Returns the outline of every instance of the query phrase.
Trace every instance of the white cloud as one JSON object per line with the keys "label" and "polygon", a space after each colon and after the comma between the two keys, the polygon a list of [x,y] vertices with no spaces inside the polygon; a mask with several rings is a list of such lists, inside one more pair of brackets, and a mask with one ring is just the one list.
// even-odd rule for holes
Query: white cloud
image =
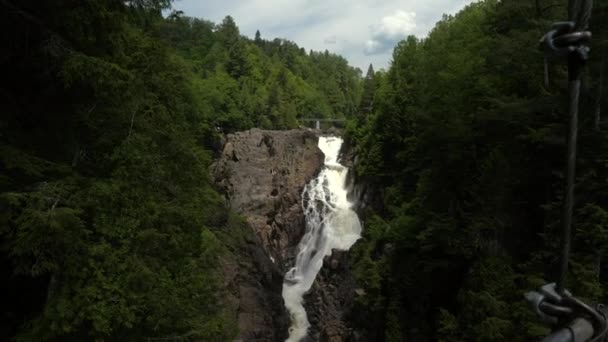
{"label": "white cloud", "polygon": [[395,46],[397,42],[414,33],[416,26],[416,13],[402,10],[398,10],[392,15],[383,17],[379,25],[371,27],[371,39],[367,40],[364,51],[366,55],[371,55],[384,53],[391,49]]}
{"label": "white cloud", "polygon": [[416,17],[416,12],[407,12],[402,10],[398,10],[395,14],[382,18],[381,24],[379,28],[377,29],[376,34],[386,35],[393,38],[411,33],[416,27],[415,19]]}
{"label": "white cloud", "polygon": [[242,33],[253,38],[256,30],[260,30],[263,38],[270,39],[277,37],[291,40],[307,50],[329,51],[340,54],[347,58],[351,64],[365,71],[369,63],[373,63],[376,69],[388,66],[393,46],[400,40],[411,34],[424,37],[444,13],[454,13],[474,0],[280,0],[232,0],[214,1],[192,0],[179,0],[173,3],[174,8],[182,10],[188,15],[219,22],[228,14],[233,16]]}

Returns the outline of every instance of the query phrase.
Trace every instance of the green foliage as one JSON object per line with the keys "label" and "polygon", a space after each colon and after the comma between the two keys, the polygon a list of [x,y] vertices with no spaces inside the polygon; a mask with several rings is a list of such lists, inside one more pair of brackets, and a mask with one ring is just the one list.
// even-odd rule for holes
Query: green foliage
{"label": "green foliage", "polygon": [[280,39],[269,41],[263,39],[258,31],[254,40],[241,36],[234,20],[229,16],[213,29],[210,23],[187,17],[174,12],[160,27],[160,37],[176,49],[189,65],[199,85],[198,96],[204,113],[208,113],[212,125],[226,132],[258,127],[269,129],[284,129],[295,128],[300,124],[299,119],[312,118],[347,118],[354,117],[360,97],[361,79],[360,70],[350,67],[344,58],[332,54],[313,52],[309,55],[292,42]]}
{"label": "green foliage", "polygon": [[[445,16],[425,39],[407,38],[395,47],[391,66],[386,73],[375,73],[371,84],[371,69],[366,78],[360,118],[349,123],[346,134],[358,153],[357,175],[376,193],[366,220],[364,237],[354,252],[356,277],[366,293],[357,303],[359,312],[372,312],[376,319],[361,323],[375,340],[407,339],[415,330],[426,339],[445,341],[536,341],[548,332],[523,300],[523,294],[555,278],[559,249],[565,119],[567,91],[565,67],[551,65],[552,86],[543,88],[543,59],[536,43],[553,22],[565,18],[564,8],[546,4],[488,0],[471,4],[455,16]],[[586,73],[588,87],[584,91],[581,112],[581,127],[573,249],[568,286],[575,294],[592,302],[605,299],[605,283],[602,268],[606,247],[606,157],[608,153],[606,135],[594,128],[592,113],[606,101],[597,95],[602,61],[600,55],[594,55]],[[605,32],[605,10],[598,9],[594,14],[593,31]]]}
{"label": "green foliage", "polygon": [[[170,0],[92,1],[77,7],[60,0],[53,0],[46,6],[26,0],[3,16],[16,33],[3,36],[3,44],[15,48],[0,64],[4,77],[0,84],[1,110],[5,114],[0,120],[0,199],[1,271],[10,278],[3,288],[10,299],[1,314],[6,327],[0,331],[0,338],[28,341],[136,340],[225,341],[235,338],[234,309],[224,302],[219,259],[226,254],[228,258],[246,243],[244,224],[228,212],[210,181],[211,148],[216,148],[220,133],[259,127],[270,129],[296,128],[301,118],[354,116],[360,93],[360,71],[349,66],[344,58],[325,52],[308,54],[292,42],[279,39],[267,41],[258,33],[253,41],[240,35],[237,24],[229,15],[219,25],[172,11],[165,19],[161,15],[171,4]],[[21,303],[26,291],[32,291],[31,300]]]}
{"label": "green foliage", "polygon": [[[63,6],[58,5],[45,12],[32,10],[31,14],[52,26],[42,28],[17,13],[8,16],[19,32],[19,39],[29,39],[26,44],[14,44],[18,51],[0,65],[7,78],[0,83],[2,94],[15,99],[2,104],[4,115],[0,121],[0,167],[2,171],[0,186],[0,224],[2,273],[8,275],[2,318],[6,324],[0,338],[27,341],[133,340],[163,338],[186,341],[220,341],[234,339],[234,317],[222,305],[223,287],[218,259],[226,250],[216,233],[229,225],[223,201],[213,188],[208,172],[211,160],[209,148],[215,140],[211,119],[201,98],[202,79],[191,71],[192,64],[156,36],[166,21],[159,13],[169,2],[157,1],[108,2],[95,0],[83,7]],[[192,38],[182,46],[194,55],[209,45]],[[204,21],[192,21],[191,29],[202,34],[213,33]],[[38,30],[46,30],[39,34],[21,35]],[[25,2],[22,7],[26,10],[33,4]]]}

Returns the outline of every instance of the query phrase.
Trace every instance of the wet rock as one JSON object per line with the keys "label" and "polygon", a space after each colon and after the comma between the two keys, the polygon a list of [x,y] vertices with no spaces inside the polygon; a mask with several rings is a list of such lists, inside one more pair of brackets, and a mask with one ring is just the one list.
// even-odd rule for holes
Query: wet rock
{"label": "wet rock", "polygon": [[[305,221],[301,203],[303,187],[316,177],[323,165],[324,155],[317,147],[318,139],[317,134],[328,134],[306,129],[286,131],[253,130],[231,134],[226,137],[220,157],[212,167],[212,172],[215,182],[226,197],[232,210],[244,216],[252,233],[245,248],[234,252],[231,260],[223,260],[224,278],[231,294],[225,299],[237,313],[241,341],[285,341],[289,320],[282,298],[283,275],[294,263],[298,245],[304,233]],[[351,311],[356,297],[366,294],[357,285],[351,272],[348,252],[335,251],[324,260],[324,266],[304,300],[311,327],[304,342],[321,341],[333,342],[358,340],[356,328],[349,325],[347,318]],[[353,153],[347,147],[343,152],[341,159],[344,165],[353,166]],[[358,199],[362,197],[354,185],[355,179],[350,177],[352,197]]]}
{"label": "wet rock", "polygon": [[286,264],[293,255],[293,247],[297,245],[304,231],[304,218],[300,202],[301,194],[304,187],[320,170],[323,164],[324,156],[317,146],[319,138],[309,130],[271,131],[253,129],[228,135],[221,157],[214,165],[213,174],[215,181],[227,196],[231,209],[245,217],[262,243],[265,251],[281,265]]}
{"label": "wet rock", "polygon": [[341,342],[345,341],[345,337],[350,335],[350,329],[342,321],[338,320],[333,320],[326,323],[324,328],[321,334],[319,341],[326,342]]}
{"label": "wet rock", "polygon": [[231,301],[238,312],[239,338],[244,341],[283,341],[286,337],[289,321],[282,298],[283,275],[294,262],[297,246],[304,233],[305,226],[304,215],[300,201],[303,188],[321,170],[325,155],[317,148],[318,138],[311,130],[273,131],[253,130],[227,135],[220,157],[212,167],[212,175],[221,192],[225,194],[231,209],[245,217],[253,237],[248,241],[246,250],[234,252],[236,260],[224,260],[224,279],[232,295],[226,301]]}
{"label": "wet rock", "polygon": [[261,242],[252,234],[246,238],[246,243],[237,250],[222,256],[221,263],[224,281],[228,295],[223,299],[223,303],[231,312],[235,312],[239,330],[239,340],[262,342],[283,341],[287,336],[287,331],[289,324],[289,319],[284,309],[284,305],[281,295],[282,281],[283,275],[272,262],[261,246]]}
{"label": "wet rock", "polygon": [[309,293],[305,295],[305,307],[309,316],[314,318],[315,324],[311,319],[311,327],[309,330],[309,335],[312,341],[346,341],[353,340],[353,330],[346,318],[352,309],[356,295],[356,291],[357,287],[353,276],[350,270],[349,259],[349,252],[334,251],[331,256],[324,259],[324,264],[331,267],[324,266],[318,276]]}

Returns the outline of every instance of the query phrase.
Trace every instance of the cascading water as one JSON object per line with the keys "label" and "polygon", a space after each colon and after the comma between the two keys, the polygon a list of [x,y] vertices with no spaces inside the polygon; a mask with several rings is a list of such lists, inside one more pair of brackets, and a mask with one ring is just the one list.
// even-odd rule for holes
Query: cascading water
{"label": "cascading water", "polygon": [[347,197],[346,180],[348,169],[339,163],[337,159],[343,140],[337,137],[320,137],[318,145],[325,155],[324,168],[317,177],[306,186],[302,194],[302,203],[306,219],[306,232],[299,244],[295,266],[286,273],[282,293],[286,306],[291,316],[291,325],[287,342],[298,342],[307,335],[307,331],[310,326],[303,304],[303,296],[311,287],[322,266],[324,257],[330,255],[333,249],[342,250],[347,250],[360,238],[361,230],[361,225],[357,215],[352,209],[353,203],[349,202]]}

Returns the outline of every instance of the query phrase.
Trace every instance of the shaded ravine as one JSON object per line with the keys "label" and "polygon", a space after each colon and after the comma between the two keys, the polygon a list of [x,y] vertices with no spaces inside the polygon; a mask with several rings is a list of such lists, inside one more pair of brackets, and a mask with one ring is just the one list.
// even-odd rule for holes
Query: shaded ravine
{"label": "shaded ravine", "polygon": [[331,255],[332,250],[348,250],[360,237],[361,225],[357,215],[353,209],[353,203],[349,201],[347,196],[346,181],[348,169],[338,162],[338,156],[343,140],[337,137],[319,137],[318,146],[325,155],[324,167],[316,179],[312,180],[305,188],[302,193],[302,204],[306,220],[306,231],[298,246],[298,252],[294,267],[286,273],[282,292],[286,307],[290,313],[291,321],[288,341],[295,342],[302,340],[307,334],[310,324],[303,303],[303,297],[310,289],[323,264],[324,257]]}

